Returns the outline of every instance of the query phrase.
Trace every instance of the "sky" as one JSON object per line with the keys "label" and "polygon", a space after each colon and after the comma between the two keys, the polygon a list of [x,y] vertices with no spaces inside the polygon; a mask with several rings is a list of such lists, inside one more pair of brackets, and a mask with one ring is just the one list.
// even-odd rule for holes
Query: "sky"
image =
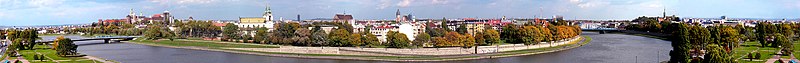
{"label": "sky", "polygon": [[271,7],[275,19],[295,20],[297,15],[301,15],[301,19],[326,18],[331,18],[336,14],[352,14],[355,19],[393,19],[398,8],[402,14],[411,14],[417,18],[431,18],[435,19],[448,18],[500,18],[504,16],[511,18],[527,18],[544,17],[549,18],[556,15],[562,16],[566,19],[611,20],[628,20],[643,16],[661,16],[664,11],[669,15],[675,15],[680,17],[713,18],[724,16],[732,18],[761,18],[778,19],[785,18],[789,19],[800,18],[800,0],[0,0],[0,26],[20,26],[43,25],[76,24],[83,24],[95,22],[100,19],[120,19],[129,14],[132,9],[138,14],[149,16],[167,11],[179,19],[185,19],[191,16],[195,19],[208,20],[236,20],[240,17],[260,17],[267,6]]}

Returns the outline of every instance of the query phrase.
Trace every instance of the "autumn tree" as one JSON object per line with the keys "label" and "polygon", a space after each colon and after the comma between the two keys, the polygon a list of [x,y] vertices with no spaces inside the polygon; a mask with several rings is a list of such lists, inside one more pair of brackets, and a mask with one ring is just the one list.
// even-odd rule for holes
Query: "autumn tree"
{"label": "autumn tree", "polygon": [[501,39],[500,38],[500,34],[495,30],[491,29],[487,29],[484,31],[484,35],[483,36],[485,40],[484,40],[487,44],[494,45],[503,43]]}
{"label": "autumn tree", "polygon": [[331,32],[328,36],[330,42],[328,44],[332,46],[345,46],[349,45],[349,42],[346,42],[350,40],[349,39],[350,33],[343,29],[336,29],[336,30]]}
{"label": "autumn tree", "polygon": [[361,34],[353,33],[352,35],[351,33],[348,39],[350,41],[346,41],[350,43],[348,44],[351,46],[361,47],[360,46],[364,45],[364,41],[360,39],[363,37]]}

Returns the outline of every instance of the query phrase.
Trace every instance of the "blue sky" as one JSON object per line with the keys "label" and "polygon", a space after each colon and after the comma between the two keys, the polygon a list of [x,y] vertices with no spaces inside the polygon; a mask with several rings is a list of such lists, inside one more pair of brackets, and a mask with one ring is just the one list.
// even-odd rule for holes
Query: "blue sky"
{"label": "blue sky", "polygon": [[56,25],[61,24],[81,24],[95,22],[99,19],[107,19],[122,18],[129,13],[129,9],[133,9],[138,13],[143,13],[148,16],[166,11],[170,11],[176,18],[184,19],[191,16],[197,19],[228,20],[234,20],[240,17],[259,17],[263,12],[265,6],[270,5],[276,18],[295,19],[299,13],[303,19],[322,18],[329,18],[338,13],[345,13],[354,15],[355,19],[393,19],[395,11],[399,9],[404,14],[412,14],[418,18],[434,18],[439,19],[443,17],[454,18],[498,18],[505,16],[512,18],[551,17],[558,14],[568,19],[591,19],[595,20],[618,19],[631,19],[641,16],[659,16],[665,7],[668,15],[674,14],[683,17],[715,18],[723,15],[734,18],[787,18],[791,19],[800,17],[800,1],[796,0],[0,0],[0,26]]}

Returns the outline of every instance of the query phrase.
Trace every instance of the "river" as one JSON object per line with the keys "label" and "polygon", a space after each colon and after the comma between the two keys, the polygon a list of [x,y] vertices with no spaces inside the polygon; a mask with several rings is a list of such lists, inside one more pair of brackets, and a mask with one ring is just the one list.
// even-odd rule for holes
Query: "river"
{"label": "river", "polygon": [[[665,61],[669,59],[668,53],[671,49],[670,42],[658,39],[630,35],[618,34],[599,34],[595,32],[585,32],[582,34],[593,38],[592,42],[586,45],[573,49],[556,52],[532,55],[498,58],[470,60],[447,61],[429,62],[418,62],[421,63],[655,63],[659,61]],[[102,43],[102,41],[80,41],[75,43],[79,45],[78,52],[92,56],[113,60],[125,63],[404,63],[402,62],[372,61],[354,60],[320,59],[296,58],[278,57],[231,53],[210,51],[186,49],[172,48],[151,46],[126,43],[96,44],[91,43]],[[46,40],[54,38],[53,36],[41,37]],[[70,38],[80,38],[80,36],[67,36]]]}

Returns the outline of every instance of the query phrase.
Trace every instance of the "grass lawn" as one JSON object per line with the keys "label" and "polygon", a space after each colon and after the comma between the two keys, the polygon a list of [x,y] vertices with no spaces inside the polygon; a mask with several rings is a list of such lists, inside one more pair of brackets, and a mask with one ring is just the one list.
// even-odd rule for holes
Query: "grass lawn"
{"label": "grass lawn", "polygon": [[188,46],[195,47],[214,48],[277,48],[278,46],[260,45],[254,45],[238,44],[230,43],[212,42],[200,42],[196,41],[178,40],[171,41],[169,40],[134,40],[129,42],[133,42],[139,43],[152,44],[164,45],[173,46]]}
{"label": "grass lawn", "polygon": [[[34,50],[20,50],[19,53],[20,54],[26,59],[33,63],[57,63],[49,59],[42,61],[36,60],[32,60],[34,59],[34,55],[38,53],[38,54],[42,54],[54,60],[58,61],[62,63],[91,63],[98,62],[100,61],[96,61],[82,57],[65,57],[57,56],[55,50],[51,50],[49,46],[45,45],[36,45]],[[13,57],[11,58],[15,58],[17,57]]]}
{"label": "grass lawn", "polygon": [[[738,62],[745,63],[763,63],[768,59],[770,58],[777,52],[778,48],[770,47],[761,47],[760,43],[759,43],[756,41],[751,41],[741,44],[739,48],[734,48],[733,52],[733,56],[734,58],[739,58],[738,60]],[[755,51],[761,54],[760,59],[752,59],[755,60],[761,60],[759,61],[750,61],[749,59],[745,59],[746,57],[741,56],[748,56],[746,55],[751,54],[752,51]],[[742,57],[740,58],[738,57]]]}

